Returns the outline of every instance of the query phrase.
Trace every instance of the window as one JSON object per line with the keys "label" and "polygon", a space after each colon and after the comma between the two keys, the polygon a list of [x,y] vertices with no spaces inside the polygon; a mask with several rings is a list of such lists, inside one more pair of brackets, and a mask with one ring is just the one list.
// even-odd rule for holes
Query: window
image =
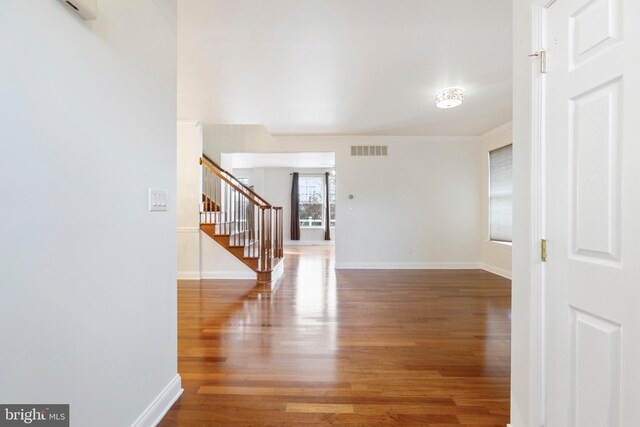
{"label": "window", "polygon": [[320,176],[300,176],[298,181],[299,201],[299,219],[301,227],[323,227],[323,195],[324,187],[323,183],[324,177]]}
{"label": "window", "polygon": [[336,197],[336,183],[334,175],[329,175],[329,203],[330,223],[330,227],[335,227],[335,219]]}
{"label": "window", "polygon": [[238,180],[241,183],[247,186],[249,186],[249,178],[247,177],[239,177]]}
{"label": "window", "polygon": [[491,241],[508,242],[512,242],[512,144],[489,152],[489,237]]}
{"label": "window", "polygon": [[[324,227],[325,222],[325,207],[324,203],[325,187],[325,175],[321,176],[300,176],[298,181],[299,201],[299,219],[301,227]],[[329,205],[330,227],[335,227],[335,207],[336,203],[335,182],[335,176],[329,175],[329,189],[328,193],[329,201]]]}

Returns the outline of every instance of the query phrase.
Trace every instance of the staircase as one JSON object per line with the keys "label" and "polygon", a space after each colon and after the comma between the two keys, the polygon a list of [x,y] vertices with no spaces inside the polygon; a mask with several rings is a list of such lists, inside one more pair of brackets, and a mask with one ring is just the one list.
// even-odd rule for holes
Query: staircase
{"label": "staircase", "polygon": [[281,273],[283,265],[283,224],[282,207],[274,207],[230,173],[221,168],[218,164],[205,155],[199,160],[202,167],[202,200],[200,212],[200,226],[201,230],[250,268],[257,273],[257,282],[262,283],[272,282]]}

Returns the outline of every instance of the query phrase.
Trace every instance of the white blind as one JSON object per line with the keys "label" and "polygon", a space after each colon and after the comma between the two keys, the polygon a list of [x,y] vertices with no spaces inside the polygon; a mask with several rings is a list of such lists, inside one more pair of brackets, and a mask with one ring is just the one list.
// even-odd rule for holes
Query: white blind
{"label": "white blind", "polygon": [[489,167],[490,171],[489,190],[489,235],[491,240],[508,242],[512,242],[512,144],[504,147],[494,150],[489,153]]}

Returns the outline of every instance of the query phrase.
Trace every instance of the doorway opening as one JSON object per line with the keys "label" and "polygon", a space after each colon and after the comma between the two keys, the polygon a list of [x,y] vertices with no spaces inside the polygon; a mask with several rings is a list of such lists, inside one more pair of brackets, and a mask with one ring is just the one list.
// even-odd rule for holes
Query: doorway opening
{"label": "doorway opening", "polygon": [[339,179],[336,171],[335,152],[268,152],[221,153],[222,166],[233,173],[236,177],[272,204],[283,208],[285,253],[311,253],[320,246],[326,248],[326,252],[330,254],[333,262],[336,237],[337,209],[336,202],[336,190]]}

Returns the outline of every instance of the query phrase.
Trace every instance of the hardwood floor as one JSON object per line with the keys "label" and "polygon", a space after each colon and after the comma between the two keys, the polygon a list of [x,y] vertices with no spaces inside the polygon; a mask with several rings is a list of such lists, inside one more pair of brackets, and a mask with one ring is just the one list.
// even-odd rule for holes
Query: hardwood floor
{"label": "hardwood floor", "polygon": [[185,392],[159,426],[223,426],[348,425],[483,426],[505,426],[509,419],[510,334],[510,281],[482,270],[334,270],[332,247],[286,248],[285,273],[275,293],[263,292],[251,281],[224,281],[180,282],[178,290],[179,316],[179,368]]}

